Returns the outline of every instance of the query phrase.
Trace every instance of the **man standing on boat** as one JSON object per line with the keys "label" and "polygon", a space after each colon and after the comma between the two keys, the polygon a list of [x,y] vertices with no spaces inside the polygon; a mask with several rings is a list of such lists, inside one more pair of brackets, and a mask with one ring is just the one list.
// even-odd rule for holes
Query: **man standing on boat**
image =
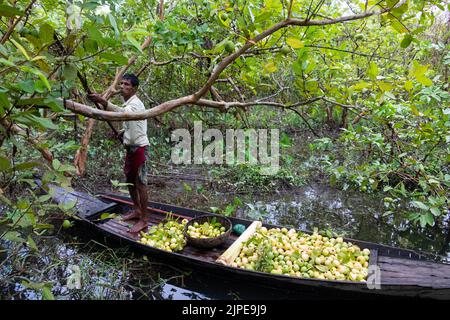
{"label": "man standing on boat", "polygon": [[[128,232],[136,233],[146,228],[148,224],[145,214],[148,202],[148,197],[146,185],[147,165],[149,141],[147,135],[147,120],[139,120],[135,121],[123,121],[123,129],[120,133],[123,137],[123,143],[126,149],[126,155],[124,169],[126,180],[130,185],[128,186],[129,192],[134,204],[135,210],[122,217],[124,221],[139,219]],[[126,74],[121,78],[120,89],[121,94],[125,102],[121,108],[107,101],[100,94],[91,94],[87,96],[91,101],[99,103],[105,107],[107,111],[128,112],[141,112],[146,110],[142,102],[136,95],[139,84],[138,78],[133,74]]]}

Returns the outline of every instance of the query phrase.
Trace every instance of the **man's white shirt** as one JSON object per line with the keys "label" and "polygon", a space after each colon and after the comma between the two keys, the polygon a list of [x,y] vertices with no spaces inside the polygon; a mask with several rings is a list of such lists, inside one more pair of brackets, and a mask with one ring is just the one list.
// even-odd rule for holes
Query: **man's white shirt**
{"label": "man's white shirt", "polygon": [[[124,121],[123,124],[124,133],[123,140],[125,146],[144,146],[149,145],[149,141],[147,135],[147,120],[142,120]],[[107,109],[112,111],[121,112],[141,112],[145,111],[144,105],[140,99],[135,95],[133,95],[120,107],[108,102]]]}

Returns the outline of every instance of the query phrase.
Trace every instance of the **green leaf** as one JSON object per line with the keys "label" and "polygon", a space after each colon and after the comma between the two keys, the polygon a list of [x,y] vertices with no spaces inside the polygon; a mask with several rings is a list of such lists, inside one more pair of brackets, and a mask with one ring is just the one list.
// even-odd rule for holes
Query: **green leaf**
{"label": "green leaf", "polygon": [[377,65],[373,62],[371,62],[368,69],[367,73],[370,79],[371,78],[372,80],[376,80],[376,78],[379,72]]}
{"label": "green leaf", "polygon": [[44,101],[45,105],[49,107],[50,107],[51,110],[55,112],[62,112],[65,110],[63,106],[63,102],[54,98],[49,96]]}
{"label": "green leaf", "polygon": [[351,85],[351,89],[356,90],[354,91],[359,91],[363,89],[371,87],[371,84],[363,81],[361,82],[360,82],[352,86]]}
{"label": "green leaf", "polygon": [[305,89],[309,91],[310,92],[314,92],[318,90],[318,82],[315,80],[310,80],[305,83]]}
{"label": "green leaf", "polygon": [[295,49],[303,48],[304,46],[304,42],[296,38],[290,37],[291,38],[287,38],[286,43],[291,47]]}
{"label": "green leaf", "polygon": [[427,223],[425,216],[426,215],[419,215],[418,218],[420,225],[423,228],[425,228]]}
{"label": "green leaf", "polygon": [[1,157],[0,155],[0,172],[2,171],[6,171],[10,169],[11,167],[11,165],[8,158],[4,157]]}
{"label": "green leaf", "polygon": [[143,53],[142,48],[141,50],[141,45],[139,43],[133,36],[130,32],[127,32],[126,35],[127,40],[141,53]]}
{"label": "green leaf", "polygon": [[72,80],[76,79],[77,75],[77,70],[75,66],[71,64],[67,64],[63,66],[63,73],[64,79],[69,80],[69,81]]}
{"label": "green leaf", "polygon": [[235,207],[231,205],[228,205],[225,210],[224,213],[225,216],[229,216],[232,215],[235,210]]}
{"label": "green leaf", "polygon": [[42,288],[42,296],[43,300],[55,300],[55,298],[52,293],[50,288],[46,286]]}
{"label": "green leaf", "polygon": [[190,192],[192,191],[192,189],[190,185],[185,183],[183,183],[183,187],[185,191]]}
{"label": "green leaf", "polygon": [[59,203],[58,206],[58,207],[64,211],[68,211],[72,209],[76,206],[77,202],[76,200],[71,200],[63,203]]}
{"label": "green leaf", "polygon": [[412,204],[413,206],[423,210],[429,210],[429,207],[423,203],[419,201],[412,201]]}
{"label": "green leaf", "polygon": [[22,99],[18,101],[16,105],[21,106],[41,105],[45,105],[44,102],[45,99],[41,98],[25,98],[27,99]]}
{"label": "green leaf", "polygon": [[31,250],[36,252],[39,251],[36,245],[36,244],[30,235],[29,235],[27,239],[27,244],[28,246]]}
{"label": "green leaf", "polygon": [[88,30],[89,38],[96,41],[100,44],[102,44],[103,41],[103,37],[99,30],[94,26],[93,26]]}
{"label": "green leaf", "polygon": [[315,265],[314,267],[318,270],[323,273],[327,272],[330,269],[327,266],[323,265]]}
{"label": "green leaf", "polygon": [[228,29],[230,25],[230,21],[232,20],[226,19],[222,19],[223,14],[222,13],[218,13],[217,16],[217,20],[221,26],[227,29]]}
{"label": "green leaf", "polygon": [[44,24],[40,26],[39,33],[39,38],[42,40],[43,44],[50,43],[48,42],[53,42],[54,38],[53,40],[54,31],[53,27],[47,23],[44,23]]}
{"label": "green leaf", "polygon": [[398,20],[394,18],[392,18],[391,23],[391,25],[395,31],[396,30],[399,33],[404,33],[408,32],[408,29]]}
{"label": "green leaf", "polygon": [[409,72],[410,76],[414,76],[415,77],[424,75],[426,71],[427,71],[429,66],[428,65],[422,66],[418,61],[414,60],[413,61],[413,65],[410,70]]}
{"label": "green leaf", "polygon": [[36,56],[34,57],[29,61],[35,62],[36,61],[42,60],[44,60],[48,59],[44,56]]}
{"label": "green leaf", "polygon": [[120,34],[119,30],[117,26],[116,20],[112,14],[110,13],[108,14],[109,20],[111,24],[114,29],[116,41],[119,38]]}
{"label": "green leaf", "polygon": [[50,224],[41,224],[39,223],[34,226],[35,231],[36,230],[41,230],[54,229],[54,225]]}
{"label": "green leaf", "polygon": [[434,220],[434,216],[430,213],[428,213],[424,215],[426,223],[431,226],[434,226],[435,221]]}
{"label": "green leaf", "polygon": [[413,65],[409,72],[410,76],[414,76],[418,82],[426,86],[430,86],[433,84],[431,80],[424,75],[427,71],[429,67],[429,65],[421,65],[415,60],[414,59],[413,64]]}
{"label": "green leaf", "polygon": [[10,108],[10,102],[6,93],[2,92],[0,92],[0,115],[3,115],[5,112],[5,108]]}
{"label": "green leaf", "polygon": [[98,56],[106,60],[115,62],[120,65],[125,65],[128,63],[128,59],[122,55],[118,54],[107,53],[103,53]]}
{"label": "green leaf", "polygon": [[14,167],[15,170],[20,171],[26,170],[32,168],[37,167],[43,165],[39,162],[24,162],[19,164]]}
{"label": "green leaf", "polygon": [[98,44],[96,40],[90,39],[86,39],[84,42],[84,47],[87,52],[92,53],[96,52],[98,49]]}
{"label": "green leaf", "polygon": [[27,93],[33,93],[34,91],[34,81],[30,79],[19,82],[15,85],[17,88]]}
{"label": "green leaf", "polygon": [[99,220],[112,219],[116,218],[117,216],[117,214],[113,213],[103,213],[100,218]]}
{"label": "green leaf", "polygon": [[32,123],[36,124],[44,129],[50,129],[54,130],[58,129],[58,125],[57,127],[51,120],[44,118],[38,117],[34,115],[29,114],[24,116],[29,119]]}
{"label": "green leaf", "polygon": [[420,116],[420,112],[418,110],[415,105],[411,105],[409,106],[412,112],[415,116]]}
{"label": "green leaf", "polygon": [[411,80],[407,80],[404,85],[404,86],[407,91],[411,91],[412,87],[413,89],[413,84]]}
{"label": "green leaf", "polygon": [[266,21],[272,16],[272,12],[264,10],[262,13],[255,17],[254,22],[255,24],[259,24],[261,22]]}
{"label": "green leaf", "polygon": [[423,76],[418,76],[416,77],[417,81],[425,86],[429,86],[433,85],[433,83],[431,79],[427,78],[428,77],[421,75]]}
{"label": "green leaf", "polygon": [[38,202],[42,203],[46,202],[51,199],[51,195],[47,194],[42,196],[41,195],[38,199]]}
{"label": "green leaf", "polygon": [[407,48],[411,43],[413,39],[413,38],[411,34],[406,34],[401,42],[400,46],[403,48]]}
{"label": "green leaf", "polygon": [[25,210],[29,208],[30,204],[28,200],[24,199],[20,199],[17,203],[17,205],[16,205],[19,210]]}
{"label": "green leaf", "polygon": [[440,212],[439,208],[435,207],[431,207],[433,208],[430,208],[431,213],[435,216],[437,217],[441,215],[441,210]]}
{"label": "green leaf", "polygon": [[0,16],[10,17],[23,16],[24,16],[24,12],[14,7],[8,6],[9,5],[0,4]]}
{"label": "green leaf", "polygon": [[337,180],[337,178],[335,174],[331,174],[330,177],[329,181],[331,186],[334,186],[336,184]]}
{"label": "green leaf", "polygon": [[264,66],[264,70],[269,73],[273,73],[274,72],[278,69],[277,68],[274,62],[272,61],[268,63]]}
{"label": "green leaf", "polygon": [[53,159],[52,164],[53,169],[58,171],[58,170],[61,166],[61,162],[57,159]]}
{"label": "green leaf", "polygon": [[381,81],[380,81],[378,82],[377,83],[377,84],[382,91],[384,92],[392,90],[395,87],[389,83]]}
{"label": "green leaf", "polygon": [[49,91],[51,91],[51,87],[49,82],[45,75],[40,71],[39,70],[35,70],[35,73],[45,85]]}
{"label": "green leaf", "polygon": [[13,67],[16,65],[12,62],[3,58],[0,58],[0,63],[1,63],[8,66]]}
{"label": "green leaf", "polygon": [[25,241],[21,236],[19,232],[15,231],[9,231],[1,238],[7,240],[14,242],[24,243]]}
{"label": "green leaf", "polygon": [[282,134],[279,142],[282,148],[283,147],[291,147],[292,145],[292,141],[287,134],[283,133]]}
{"label": "green leaf", "polygon": [[[38,76],[40,79],[45,85],[49,91],[51,91],[51,87],[45,75],[39,70],[38,69],[27,66],[21,66],[20,69],[24,71]],[[33,84],[33,91],[34,89],[34,82]]]}
{"label": "green leaf", "polygon": [[30,58],[27,52],[23,46],[19,43],[13,39],[10,39],[10,40],[21,52],[27,60],[30,60]]}
{"label": "green leaf", "polygon": [[39,290],[45,287],[46,283],[35,283],[26,281],[22,281],[21,284],[26,288],[32,289],[35,290]]}

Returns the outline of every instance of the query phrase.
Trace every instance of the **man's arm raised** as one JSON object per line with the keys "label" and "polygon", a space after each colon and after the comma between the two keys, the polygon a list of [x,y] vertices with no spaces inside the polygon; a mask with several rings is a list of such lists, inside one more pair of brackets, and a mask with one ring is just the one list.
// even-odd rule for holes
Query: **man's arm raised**
{"label": "man's arm raised", "polygon": [[93,102],[95,102],[100,104],[106,109],[104,110],[112,111],[121,112],[125,111],[121,108],[115,105],[108,101],[99,94],[95,93],[92,94],[88,94],[88,98]]}

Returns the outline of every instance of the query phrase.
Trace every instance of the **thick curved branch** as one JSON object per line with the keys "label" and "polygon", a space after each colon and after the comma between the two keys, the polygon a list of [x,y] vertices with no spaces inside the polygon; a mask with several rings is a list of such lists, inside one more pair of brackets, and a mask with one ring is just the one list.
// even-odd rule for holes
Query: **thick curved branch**
{"label": "thick curved branch", "polygon": [[219,109],[223,111],[226,111],[231,108],[243,108],[260,105],[265,106],[270,106],[284,108],[292,108],[313,103],[320,100],[326,101],[330,103],[335,104],[348,109],[355,109],[358,107],[351,105],[347,105],[336,102],[328,98],[322,96],[313,98],[292,104],[285,104],[277,102],[262,101],[244,102],[236,102],[216,101],[204,99],[195,100],[195,96],[191,95],[166,102],[143,112],[121,112],[105,111],[93,108],[89,106],[66,99],[66,103],[65,107],[75,113],[84,115],[88,117],[100,120],[119,121],[141,120],[155,117],[162,114],[170,111],[182,105],[196,105]]}
{"label": "thick curved branch", "polygon": [[[144,112],[132,113],[125,112],[121,112],[105,111],[93,108],[89,106],[69,100],[66,100],[65,107],[75,113],[87,116],[88,117],[99,120],[121,121],[138,120],[152,118],[176,108],[182,105],[189,104],[193,104],[195,101],[193,95],[180,98],[163,103]],[[59,99],[60,103],[64,100]]]}

